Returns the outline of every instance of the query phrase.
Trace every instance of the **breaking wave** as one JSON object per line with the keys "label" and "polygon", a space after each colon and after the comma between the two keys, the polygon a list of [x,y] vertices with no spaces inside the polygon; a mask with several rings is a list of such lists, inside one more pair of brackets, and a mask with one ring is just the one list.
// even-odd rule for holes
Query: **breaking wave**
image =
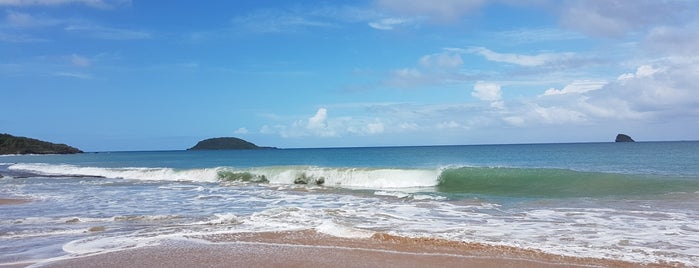
{"label": "breaking wave", "polygon": [[570,197],[663,194],[677,192],[694,193],[699,191],[699,181],[695,178],[673,178],[645,175],[577,171],[565,169],[541,168],[475,167],[457,167],[426,169],[386,168],[325,167],[311,166],[277,166],[246,168],[221,167],[194,169],[150,168],[118,168],[84,167],[70,165],[30,164],[21,163],[12,165],[7,169],[35,173],[39,176],[43,175],[73,177],[97,177],[157,181],[237,182],[246,183],[293,184],[315,184],[333,187],[376,189],[409,188],[431,187],[440,192],[507,196]]}

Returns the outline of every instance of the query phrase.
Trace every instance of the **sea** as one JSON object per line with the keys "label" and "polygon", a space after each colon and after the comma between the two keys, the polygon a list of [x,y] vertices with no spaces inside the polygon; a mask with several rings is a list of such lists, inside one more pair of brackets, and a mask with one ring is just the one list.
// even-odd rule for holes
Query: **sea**
{"label": "sea", "polygon": [[32,200],[26,203],[0,206],[0,264],[37,263],[155,245],[167,240],[214,234],[308,230],[342,238],[368,238],[377,233],[416,238],[430,238],[524,248],[558,255],[692,266],[699,266],[699,141],[679,141],[673,142],[597,143],[341,148],[194,151],[100,152],[69,155],[13,155],[0,157],[0,197]]}

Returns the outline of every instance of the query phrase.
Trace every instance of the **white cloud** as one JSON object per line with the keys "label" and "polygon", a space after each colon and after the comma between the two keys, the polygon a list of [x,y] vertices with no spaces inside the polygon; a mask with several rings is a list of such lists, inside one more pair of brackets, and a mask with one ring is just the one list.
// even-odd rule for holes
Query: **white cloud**
{"label": "white cloud", "polygon": [[583,80],[573,81],[571,84],[566,85],[563,89],[559,90],[554,88],[551,88],[545,91],[543,95],[552,95],[569,94],[573,93],[575,94],[579,94],[599,89],[608,83],[605,81]]}
{"label": "white cloud", "polygon": [[242,127],[238,128],[235,132],[234,130],[234,134],[248,134],[249,132],[249,130],[248,129],[244,127]]}
{"label": "white cloud", "polygon": [[392,30],[397,26],[403,25],[409,23],[409,20],[397,18],[385,18],[377,21],[369,22],[368,25],[373,28],[379,30]]}
{"label": "white cloud", "polygon": [[54,72],[52,75],[60,77],[64,77],[80,79],[86,80],[88,79],[92,79],[92,76],[89,74],[84,73],[80,72]]}
{"label": "white cloud", "polygon": [[490,61],[500,62],[513,64],[523,66],[532,67],[541,66],[549,64],[555,64],[575,58],[575,53],[541,53],[537,55],[528,55],[509,53],[499,53],[483,47],[475,47],[467,50],[468,52],[481,55]]}
{"label": "white cloud", "polygon": [[447,129],[462,128],[463,126],[455,121],[450,121],[446,122],[442,122],[436,125],[438,126],[435,126],[439,129]]}
{"label": "white cloud", "polygon": [[327,128],[327,109],[325,108],[319,108],[316,113],[315,115],[308,119],[307,127],[310,129],[322,129]]}
{"label": "white cloud", "polygon": [[373,123],[368,123],[366,127],[366,133],[369,134],[379,134],[384,132],[384,124],[380,122],[375,122]]}
{"label": "white cloud", "polygon": [[671,26],[665,26],[655,27],[647,34],[646,38],[642,44],[642,46],[656,55],[667,56],[673,56],[692,57],[696,56],[697,46],[699,42],[699,21],[695,21],[686,25],[670,27]]}
{"label": "white cloud", "polygon": [[656,69],[652,67],[654,66],[648,65],[643,65],[638,67],[636,72],[634,73],[626,73],[621,75],[616,79],[620,81],[631,79],[647,77],[651,76],[658,72],[663,71],[660,69]]}
{"label": "white cloud", "polygon": [[644,30],[652,26],[673,24],[692,17],[696,14],[696,6],[689,1],[677,0],[659,1],[653,0],[619,1],[610,2],[606,1],[595,1],[578,0],[566,2],[560,9],[561,24],[593,36],[617,37],[629,34],[635,31]]}
{"label": "white cloud", "polygon": [[504,42],[511,44],[524,44],[528,43],[551,42],[578,40],[585,39],[584,35],[576,32],[555,28],[522,28],[524,29],[519,29],[496,32],[493,33],[492,39],[500,39]]}
{"label": "white cloud", "polygon": [[497,101],[501,100],[501,86],[495,83],[490,83],[479,81],[474,85],[473,91],[471,95],[481,100],[486,101]]}
{"label": "white cloud", "polygon": [[426,55],[420,58],[419,63],[421,67],[427,68],[450,69],[457,69],[461,67],[464,63],[462,58],[460,54],[454,53],[445,52],[443,53],[438,53],[434,54]]}
{"label": "white cloud", "polygon": [[470,75],[462,71],[462,67],[464,62],[461,56],[461,51],[457,49],[446,49],[442,52],[425,55],[419,58],[415,67],[411,67],[398,69],[391,72],[389,77],[386,82],[389,86],[404,87],[412,87],[428,85],[455,83],[471,79]]}

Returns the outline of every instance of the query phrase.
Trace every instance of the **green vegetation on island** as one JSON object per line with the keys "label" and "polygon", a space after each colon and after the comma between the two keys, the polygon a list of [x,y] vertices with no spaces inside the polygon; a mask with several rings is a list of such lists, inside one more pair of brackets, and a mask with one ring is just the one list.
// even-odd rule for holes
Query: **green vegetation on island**
{"label": "green vegetation on island", "polygon": [[57,144],[53,143],[30,138],[13,136],[8,134],[0,134],[0,155],[7,154],[69,154],[84,153],[81,150],[64,144]]}
{"label": "green vegetation on island", "polygon": [[239,150],[262,149],[276,149],[273,147],[261,147],[256,145],[252,143],[238,138],[232,137],[222,137],[218,138],[214,138],[203,140],[198,142],[195,146],[186,150]]}

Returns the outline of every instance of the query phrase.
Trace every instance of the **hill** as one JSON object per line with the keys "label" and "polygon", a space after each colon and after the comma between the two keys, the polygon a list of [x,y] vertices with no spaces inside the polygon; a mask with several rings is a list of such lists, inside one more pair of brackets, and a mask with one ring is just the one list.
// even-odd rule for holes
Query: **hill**
{"label": "hill", "polygon": [[186,150],[229,150],[264,149],[273,149],[273,147],[261,147],[254,144],[245,140],[233,137],[222,137],[218,138],[214,138],[203,140],[198,142],[195,146]]}
{"label": "hill", "polygon": [[30,138],[13,136],[8,134],[0,134],[0,155],[5,154],[67,154],[84,153],[81,150],[64,144],[57,144],[53,143]]}

